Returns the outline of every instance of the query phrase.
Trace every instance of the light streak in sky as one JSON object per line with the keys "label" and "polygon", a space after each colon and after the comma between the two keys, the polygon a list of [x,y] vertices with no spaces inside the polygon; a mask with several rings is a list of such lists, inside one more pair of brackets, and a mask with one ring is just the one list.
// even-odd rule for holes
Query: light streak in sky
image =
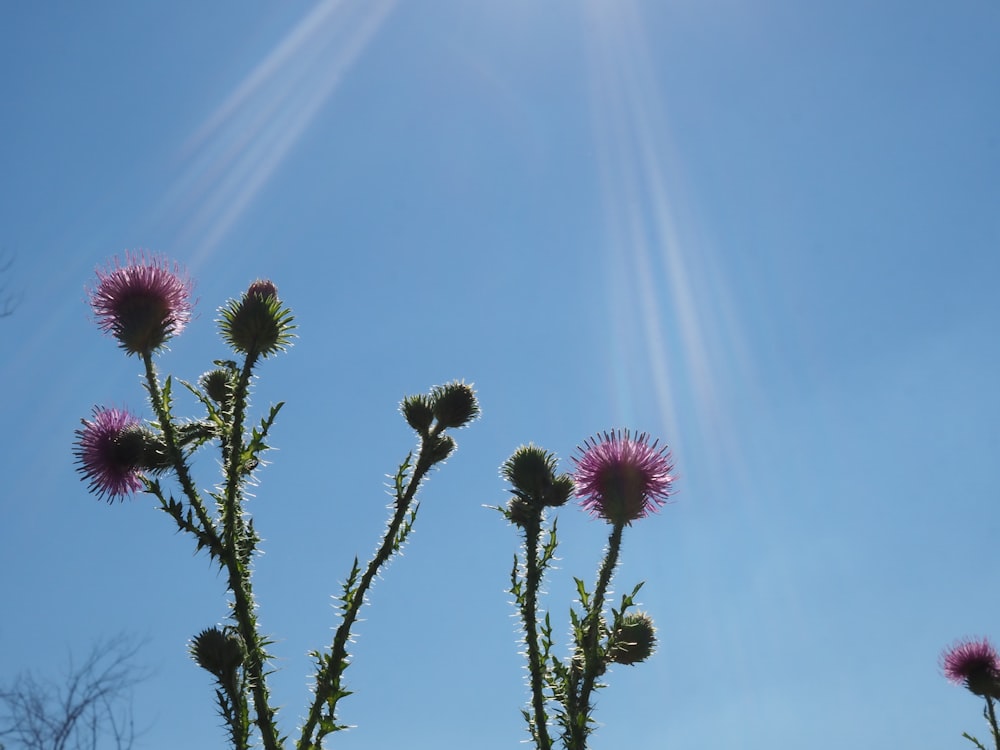
{"label": "light streak in sky", "polygon": [[636,5],[629,0],[611,3],[604,0],[587,0],[586,23],[593,115],[611,270],[609,302],[614,346],[610,368],[622,423],[633,424],[646,415],[637,412],[636,390],[648,371],[664,434],[674,443],[682,436],[678,426],[681,408],[690,406],[702,435],[687,438],[727,439],[717,376],[729,357],[738,357],[738,343],[727,318],[729,300],[726,285],[705,242],[698,238],[684,205],[678,160],[674,157],[661,84],[656,78]]}
{"label": "light streak in sky", "polygon": [[394,7],[394,0],[322,0],[257,64],[201,125],[185,145],[181,156],[187,164],[165,199],[163,212],[182,227],[175,246],[192,248],[189,264],[193,269],[207,259],[237,223],[330,98],[351,66],[358,60]]}

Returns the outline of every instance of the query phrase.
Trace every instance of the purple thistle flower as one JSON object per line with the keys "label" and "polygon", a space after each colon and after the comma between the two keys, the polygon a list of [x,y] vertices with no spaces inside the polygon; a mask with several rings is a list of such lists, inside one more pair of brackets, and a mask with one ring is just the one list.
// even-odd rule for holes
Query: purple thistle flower
{"label": "purple thistle flower", "polygon": [[75,431],[78,439],[74,452],[78,465],[77,469],[89,483],[89,490],[110,502],[141,490],[144,486],[140,472],[144,454],[145,437],[139,420],[127,411],[114,408],[95,407],[92,421],[82,420],[83,427]]}
{"label": "purple thistle flower", "polygon": [[666,446],[658,448],[658,441],[650,442],[646,432],[633,437],[628,430],[620,430],[590,438],[579,449],[581,456],[572,458],[577,467],[573,477],[583,507],[594,516],[602,518],[614,524],[629,524],[633,521],[645,517],[666,503],[673,491],[672,458]]}
{"label": "purple thistle flower", "polygon": [[177,265],[160,256],[131,253],[126,253],[124,265],[116,257],[107,268],[97,270],[97,289],[88,290],[89,301],[101,329],[114,337],[129,354],[148,354],[162,346],[169,338],[180,333],[190,319],[192,283]]}
{"label": "purple thistle flower", "polygon": [[980,639],[967,639],[957,642],[941,655],[941,666],[946,678],[953,683],[964,686],[976,695],[1000,698],[1000,656],[987,638]]}

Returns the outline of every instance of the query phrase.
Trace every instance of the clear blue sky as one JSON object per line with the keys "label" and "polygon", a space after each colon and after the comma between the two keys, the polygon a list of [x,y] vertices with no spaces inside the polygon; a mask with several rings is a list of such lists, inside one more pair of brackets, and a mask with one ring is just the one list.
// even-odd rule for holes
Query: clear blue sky
{"label": "clear blue sky", "polygon": [[[410,432],[395,410],[400,397],[458,377],[477,384],[484,418],[458,435],[459,451],[429,482],[414,538],[373,591],[356,646],[342,718],[358,728],[334,739],[345,750],[517,747],[525,735],[518,710],[527,697],[506,585],[517,535],[484,506],[506,500],[497,467],[521,442],[534,441],[564,458],[591,433],[619,426],[648,431],[672,444],[680,476],[677,502],[627,532],[618,590],[645,578],[641,601],[660,627],[661,649],[648,665],[615,669],[600,700],[594,749],[963,748],[962,730],[981,731],[980,703],[939,675],[938,652],[960,635],[1000,635],[1000,603],[995,592],[1000,503],[996,474],[1000,434],[1000,6],[993,0],[947,2],[742,0],[505,0],[501,2],[348,0],[344,2],[19,3],[6,6],[0,31],[0,246],[17,257],[8,283],[22,298],[14,316],[0,322],[0,411],[5,429],[0,547],[0,676],[31,666],[49,675],[103,634],[122,631],[149,638],[144,662],[156,672],[134,695],[146,750],[222,747],[208,676],[185,657],[187,639],[225,617],[223,581],[145,496],[111,508],[89,495],[72,468],[73,431],[95,403],[130,407],[146,415],[137,368],[90,321],[83,290],[97,266],[126,249],[146,248],[178,258],[197,279],[198,316],[162,359],[160,368],[193,380],[225,351],[214,327],[215,309],[257,277],[272,278],[300,324],[295,348],[260,369],[255,409],[286,399],[252,510],[265,540],[256,573],[262,625],[277,638],[275,692],[289,735],[307,703],[308,650],[329,644],[335,622],[331,599],[355,554],[367,559],[385,522],[384,479],[410,447]],[[560,514],[563,559],[545,600],[563,623],[575,575],[592,580],[607,528],[568,506]],[[205,459],[199,477],[211,485],[215,463]]]}

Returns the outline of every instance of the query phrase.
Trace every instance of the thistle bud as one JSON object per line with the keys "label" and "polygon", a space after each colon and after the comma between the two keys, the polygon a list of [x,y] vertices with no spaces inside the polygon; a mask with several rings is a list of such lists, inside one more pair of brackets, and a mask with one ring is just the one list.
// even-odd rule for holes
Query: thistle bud
{"label": "thistle bud", "polygon": [[546,505],[545,498],[552,490],[555,481],[554,472],[556,465],[556,456],[534,445],[520,446],[501,467],[501,474],[513,487],[518,494],[538,505]]}
{"label": "thistle bud", "polygon": [[255,296],[262,300],[265,300],[272,297],[277,299],[277,289],[273,282],[269,280],[256,280],[249,286],[246,294],[249,297]]}
{"label": "thistle bud", "polygon": [[527,527],[533,520],[537,523],[540,516],[540,509],[536,506],[520,497],[514,495],[507,504],[505,515],[510,522],[523,529]]}
{"label": "thistle bud", "polygon": [[252,283],[240,300],[232,300],[221,311],[220,326],[223,338],[236,351],[251,356],[269,356],[285,349],[290,344],[294,327],[292,314],[278,299],[275,286],[272,282],[259,280]]}
{"label": "thistle bud", "polygon": [[446,460],[454,451],[456,447],[455,441],[449,435],[437,435],[428,439],[431,441],[428,454],[431,464],[435,464]]}
{"label": "thistle bud", "polygon": [[401,410],[408,424],[421,436],[427,436],[434,417],[434,410],[428,398],[422,395],[405,397],[401,405]]}
{"label": "thistle bud", "polygon": [[559,507],[565,504],[573,494],[574,488],[574,484],[571,476],[566,473],[555,478],[551,486],[543,493],[542,500],[543,504],[549,507]]}
{"label": "thistle bud", "polygon": [[652,619],[649,615],[643,612],[629,613],[624,617],[620,626],[614,634],[613,645],[608,655],[609,662],[632,665],[645,661],[654,652],[656,643],[655,630]]}
{"label": "thistle bud", "polygon": [[433,389],[430,398],[434,416],[440,429],[457,428],[464,426],[473,420],[479,415],[480,411],[474,391],[471,386],[462,382],[453,382],[443,386],[439,386]]}
{"label": "thistle bud", "polygon": [[199,379],[199,384],[204,392],[214,401],[223,406],[229,397],[229,389],[230,375],[229,371],[220,368],[204,373]]}
{"label": "thistle bud", "polygon": [[220,679],[226,679],[234,675],[237,669],[242,666],[246,657],[246,647],[243,639],[233,627],[227,626],[222,628],[214,627],[205,629],[194,638],[189,645],[189,652],[197,664]]}
{"label": "thistle bud", "polygon": [[164,471],[172,466],[171,462],[168,456],[166,446],[162,439],[150,429],[140,424],[136,424],[127,427],[120,431],[111,444],[111,456],[113,461],[123,466],[132,466],[140,470],[150,471],[156,473]]}

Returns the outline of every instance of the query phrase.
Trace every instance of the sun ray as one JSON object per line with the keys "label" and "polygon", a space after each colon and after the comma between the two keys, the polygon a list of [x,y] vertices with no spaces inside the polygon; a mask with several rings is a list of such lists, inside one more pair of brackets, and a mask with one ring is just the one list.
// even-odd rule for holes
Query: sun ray
{"label": "sun ray", "polygon": [[[744,370],[749,367],[738,341],[739,334],[726,314],[731,304],[727,283],[686,211],[660,83],[656,80],[636,4],[628,0],[613,3],[591,0],[585,4],[594,128],[601,176],[602,200],[611,268],[614,353],[610,374],[623,423],[636,422],[636,405],[642,399],[632,391],[651,381],[652,396],[665,432],[675,441],[711,444],[719,452],[730,437],[718,376],[721,368]],[[683,417],[686,425],[696,425],[696,436],[689,426],[682,435],[678,428]]]}
{"label": "sun ray", "polygon": [[234,227],[300,139],[349,70],[365,50],[395,6],[395,0],[356,2],[349,0],[325,0],[317,4],[233,90],[196,130],[178,154],[185,167],[163,200],[157,213],[163,223],[177,228],[173,246],[191,248],[190,267],[195,268],[206,261]]}

